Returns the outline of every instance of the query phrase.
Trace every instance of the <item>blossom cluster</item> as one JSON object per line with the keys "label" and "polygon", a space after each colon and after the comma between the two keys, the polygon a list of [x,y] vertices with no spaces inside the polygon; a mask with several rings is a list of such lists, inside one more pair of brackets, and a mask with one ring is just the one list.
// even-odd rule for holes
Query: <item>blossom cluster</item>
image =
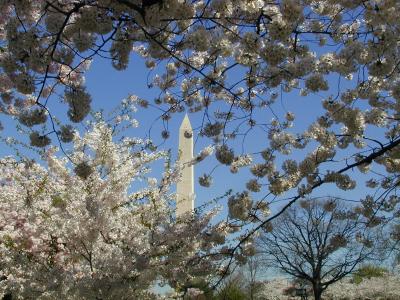
{"label": "blossom cluster", "polygon": [[[147,140],[127,138],[118,143],[113,142],[113,129],[104,122],[94,122],[87,133],[81,137],[76,131],[73,136],[73,148],[68,157],[58,155],[56,147],[50,147],[43,153],[44,165],[28,160],[21,161],[8,157],[0,159],[0,262],[1,268],[0,295],[12,294],[16,298],[53,299],[57,297],[64,299],[81,299],[100,298],[107,299],[138,298],[145,299],[152,296],[152,287],[157,281],[170,286],[179,292],[184,292],[196,278],[211,279],[208,275],[215,272],[224,256],[210,255],[218,252],[218,246],[223,244],[228,233],[220,223],[209,224],[215,213],[214,209],[202,215],[189,215],[176,220],[172,204],[176,196],[169,188],[179,179],[179,166],[166,170],[161,180],[146,176],[150,171],[149,165],[156,160],[167,159],[167,153],[162,151],[144,151]],[[139,189],[134,187],[144,178],[148,184]]]}

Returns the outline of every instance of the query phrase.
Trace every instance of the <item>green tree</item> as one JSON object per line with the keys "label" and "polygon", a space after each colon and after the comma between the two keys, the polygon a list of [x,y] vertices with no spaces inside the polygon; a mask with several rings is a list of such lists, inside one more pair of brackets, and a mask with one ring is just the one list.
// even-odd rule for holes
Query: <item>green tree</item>
{"label": "green tree", "polygon": [[245,279],[242,273],[237,273],[227,279],[217,293],[214,299],[217,300],[246,300],[248,299],[245,291]]}
{"label": "green tree", "polygon": [[378,277],[383,277],[386,273],[387,275],[388,271],[386,268],[377,266],[372,264],[366,264],[357,269],[357,270],[353,275],[353,282],[357,284],[361,283],[364,278],[371,279],[369,278]]}

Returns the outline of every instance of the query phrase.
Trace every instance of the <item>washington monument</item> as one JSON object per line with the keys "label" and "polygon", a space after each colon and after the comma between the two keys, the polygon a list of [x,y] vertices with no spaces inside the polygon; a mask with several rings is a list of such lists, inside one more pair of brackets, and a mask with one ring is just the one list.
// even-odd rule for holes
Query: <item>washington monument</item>
{"label": "washington monument", "polygon": [[184,214],[193,212],[194,208],[194,166],[187,163],[193,160],[193,131],[187,114],[186,114],[179,129],[179,160],[184,164],[184,168],[182,172],[182,179],[177,184],[176,214],[178,217]]}

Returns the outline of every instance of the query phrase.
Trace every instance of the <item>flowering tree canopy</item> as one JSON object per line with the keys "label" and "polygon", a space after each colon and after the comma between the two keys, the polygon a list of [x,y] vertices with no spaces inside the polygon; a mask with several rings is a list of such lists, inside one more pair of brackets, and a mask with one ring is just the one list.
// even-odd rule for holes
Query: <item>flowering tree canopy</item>
{"label": "flowering tree canopy", "polygon": [[82,137],[75,133],[73,139],[73,149],[69,153],[69,159],[73,161],[74,165],[64,156],[58,157],[54,146],[43,152],[43,158],[47,163],[47,168],[30,160],[18,161],[10,157],[0,159],[0,296],[11,293],[15,299],[134,299],[152,299],[151,287],[157,282],[171,286],[177,291],[185,292],[195,280],[201,279],[206,283],[212,279],[211,274],[218,274],[219,263],[224,257],[217,253],[227,234],[223,223],[209,224],[216,211],[212,210],[204,215],[189,215],[175,219],[172,204],[176,195],[170,191],[170,186],[179,179],[181,165],[167,166],[160,181],[148,176],[150,164],[156,160],[169,158],[167,152],[146,150],[147,141],[134,138],[126,138],[117,143],[112,140],[112,128],[103,122],[93,122],[90,130]]}
{"label": "flowering tree canopy", "polygon": [[[91,61],[99,57],[108,58],[116,70],[126,69],[132,53],[139,54],[153,76],[147,85],[161,91],[154,104],[147,99],[138,99],[142,107],[157,105],[161,109],[163,121],[167,121],[176,113],[186,110],[204,115],[199,133],[213,141],[217,161],[236,173],[242,168],[249,168],[253,177],[246,183],[246,190],[228,198],[229,214],[238,227],[254,223],[231,253],[244,249],[251,236],[278,215],[268,217],[270,201],[288,193],[286,207],[323,185],[333,184],[345,192],[365,183],[356,178],[359,171],[370,176],[365,184],[372,192],[361,199],[360,212],[372,222],[380,218],[382,210],[387,218],[398,217],[399,199],[396,193],[400,163],[399,111],[400,107],[399,51],[400,21],[398,14],[400,3],[395,0],[212,0],[208,1],[164,0],[46,0],[2,0],[0,4],[0,111],[13,117],[31,130],[30,137],[32,146],[45,147],[50,144],[52,135],[56,136],[60,145],[71,138],[74,124],[83,120],[89,112],[92,99],[85,87],[84,75]],[[306,118],[296,111],[282,109],[284,99],[291,98],[294,102],[319,97],[317,109],[309,111]],[[55,110],[52,106],[57,97],[61,97],[71,123],[58,126],[53,117]],[[247,149],[245,139],[253,133],[265,137],[257,143],[258,149]],[[212,181],[209,173],[199,178],[202,185],[210,186]],[[253,201],[254,193],[262,193],[261,200]],[[48,131],[38,131],[44,123],[48,125]],[[90,169],[83,164],[80,171],[84,173]],[[166,139],[169,135],[166,130],[162,135]],[[237,143],[242,143],[240,152]]]}

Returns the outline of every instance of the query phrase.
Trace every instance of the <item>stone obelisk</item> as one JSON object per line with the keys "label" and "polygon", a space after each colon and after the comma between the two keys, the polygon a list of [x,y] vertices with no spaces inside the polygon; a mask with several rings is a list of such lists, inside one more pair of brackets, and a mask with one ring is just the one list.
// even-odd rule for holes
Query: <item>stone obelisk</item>
{"label": "stone obelisk", "polygon": [[193,212],[194,208],[194,166],[187,163],[193,160],[193,131],[187,114],[186,114],[179,129],[179,160],[184,166],[182,173],[182,178],[177,184],[177,192],[176,211],[176,215],[180,216],[184,214]]}

